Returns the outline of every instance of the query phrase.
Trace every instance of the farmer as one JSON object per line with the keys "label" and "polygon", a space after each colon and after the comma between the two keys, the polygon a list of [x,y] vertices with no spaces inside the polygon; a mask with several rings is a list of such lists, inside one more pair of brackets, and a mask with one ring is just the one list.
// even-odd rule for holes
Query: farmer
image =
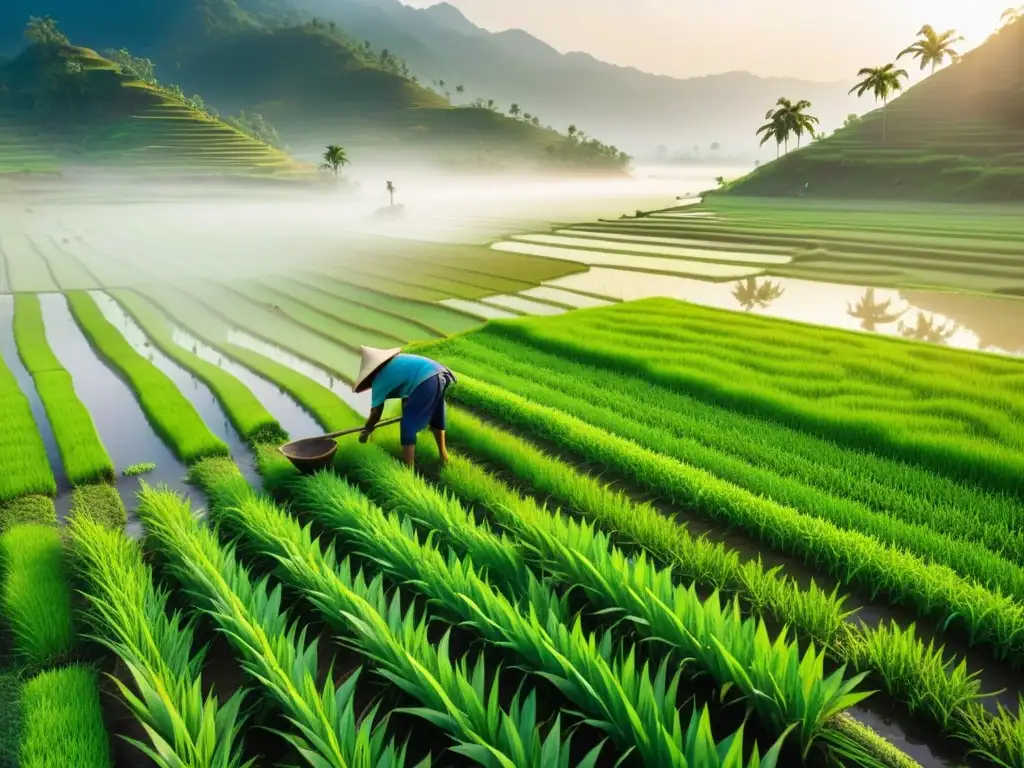
{"label": "farmer", "polygon": [[359,439],[365,444],[381,417],[386,399],[402,398],[403,403],[400,430],[403,462],[410,468],[414,466],[417,434],[429,426],[434,434],[441,460],[446,463],[448,459],[445,440],[446,420],[445,394],[448,386],[456,380],[451,371],[439,363],[424,357],[402,353],[400,349],[379,349],[363,346],[360,370],[354,384],[354,391],[358,393],[371,388],[371,411]]}

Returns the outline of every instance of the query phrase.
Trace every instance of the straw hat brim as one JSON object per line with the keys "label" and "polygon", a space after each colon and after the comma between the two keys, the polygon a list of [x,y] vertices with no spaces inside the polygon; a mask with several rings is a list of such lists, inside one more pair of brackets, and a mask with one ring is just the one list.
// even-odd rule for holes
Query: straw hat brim
{"label": "straw hat brim", "polygon": [[367,380],[386,363],[402,352],[400,348],[383,349],[361,346],[361,363],[359,371],[353,385],[353,390],[357,393],[365,390],[368,383]]}

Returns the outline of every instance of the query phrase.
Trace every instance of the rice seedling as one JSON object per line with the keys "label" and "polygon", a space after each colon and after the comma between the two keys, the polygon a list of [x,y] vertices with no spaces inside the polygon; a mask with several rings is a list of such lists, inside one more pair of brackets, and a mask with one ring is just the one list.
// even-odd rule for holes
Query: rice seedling
{"label": "rice seedling", "polygon": [[0,535],[15,526],[23,524],[36,523],[44,525],[54,525],[58,522],[53,498],[33,494],[6,501],[0,502]]}
{"label": "rice seedling", "polygon": [[137,353],[115,327],[108,322],[90,296],[83,292],[70,292],[66,295],[73,316],[85,335],[103,358],[127,379],[150,423],[167,444],[183,461],[188,462],[207,456],[228,454],[228,447],[208,429],[193,406],[168,377],[153,364]]}
{"label": "rice seedling", "polygon": [[[864,674],[845,679],[845,669],[824,676],[824,652],[816,652],[812,644],[801,656],[799,645],[782,632],[772,641],[763,622],[742,618],[738,602],[722,605],[717,594],[702,602],[694,589],[675,586],[670,571],[654,568],[643,553],[631,560],[591,526],[538,511],[511,494],[499,501],[514,503],[504,509],[518,546],[535,556],[555,582],[581,587],[596,610],[635,622],[637,633],[668,645],[716,682],[723,691],[737,690],[773,734],[784,734],[797,723],[799,741],[805,755],[833,716],[870,695],[856,690]],[[339,461],[367,482],[369,495],[391,513],[407,507],[411,499],[425,499],[409,516],[423,520],[430,529],[441,517],[461,521],[464,528],[477,528],[455,498],[439,495],[382,453],[343,451]],[[297,485],[295,501],[330,529],[351,535],[356,523],[347,517],[371,518],[365,503],[341,481],[324,475]],[[396,551],[383,551],[383,542],[371,554],[394,567],[404,561]],[[392,529],[387,542],[397,549],[396,532]],[[415,576],[406,570],[399,577],[411,581]],[[371,546],[359,538],[361,551]],[[467,585],[458,594],[470,595]],[[537,601],[531,589],[531,606]],[[430,595],[441,603],[443,596]]]}
{"label": "rice seedling", "polygon": [[14,299],[15,310],[13,328],[19,355],[34,381],[36,390],[45,409],[69,480],[75,485],[114,479],[114,468],[88,411],[76,395],[72,378],[53,354],[47,340],[40,303],[37,295],[19,294]]}
{"label": "rice seedling", "polygon": [[151,737],[148,745],[129,739],[161,768],[246,768],[253,763],[242,758],[242,730],[245,718],[239,713],[246,693],[240,690],[222,705],[214,695],[204,696],[201,677],[206,648],[195,648],[193,625],[176,612],[168,613],[168,593],[154,586],[151,570],[143,561],[141,550],[119,531],[112,531],[89,517],[75,517],[68,526],[76,568],[82,580],[88,605],[86,616],[96,640],[118,657],[130,671],[132,686],[114,677],[124,701]]}
{"label": "rice seedling", "polygon": [[[628,375],[642,374],[648,380],[742,412],[759,414],[844,444],[895,455],[955,478],[969,479],[992,489],[1022,495],[1020,447],[1024,444],[1024,430],[1002,418],[1008,412],[1020,416],[1019,388],[1022,366],[1018,361],[983,357],[941,348],[917,349],[905,342],[809,327],[795,323],[755,318],[664,300],[649,300],[574,313],[560,318],[491,323],[480,333],[501,335],[525,341],[547,351]],[[771,352],[781,344],[789,351],[783,360]],[[860,397],[852,406],[836,397]]]}
{"label": "rice seedling", "polygon": [[40,667],[55,663],[69,654],[74,644],[74,633],[71,614],[70,592],[64,573],[60,530],[50,526],[30,524],[15,527],[0,536],[0,566],[3,570],[0,588],[0,607],[12,630],[14,654],[26,665]]}
{"label": "rice seedling", "polygon": [[[849,529],[857,530],[945,565],[987,587],[1024,598],[1024,535],[1020,531],[1024,518],[1021,505],[1009,497],[985,493],[915,467],[838,446],[797,431],[708,404],[639,379],[572,363],[504,339],[488,339],[484,345],[465,337],[445,353],[445,360],[462,372],[580,418],[594,425],[713,473],[748,490]],[[658,401],[658,410],[634,407],[643,400]]]}
{"label": "rice seedling", "polygon": [[561,445],[588,460],[608,467],[630,479],[637,486],[712,519],[737,526],[769,546],[799,556],[812,567],[825,568],[842,583],[874,595],[884,591],[891,603],[907,605],[925,616],[938,616],[947,630],[952,627],[962,630],[971,644],[986,644],[998,658],[1009,659],[1024,650],[1024,609],[1013,600],[966,581],[946,567],[927,562],[911,554],[884,545],[860,532],[844,530],[739,488],[715,476],[591,426],[581,420],[462,375],[452,395],[461,402],[483,410],[548,441]]}
{"label": "rice seedling", "polygon": [[[449,437],[490,464],[513,474],[528,490],[560,503],[628,543],[642,548],[661,564],[672,568],[685,583],[728,590],[742,600],[755,615],[769,616],[823,645],[836,661],[873,674],[867,683],[877,684],[916,715],[927,717],[944,731],[976,744],[984,743],[989,726],[979,729],[985,718],[967,717],[983,694],[976,674],[948,659],[943,649],[917,639],[913,626],[905,630],[894,625],[872,628],[850,623],[841,599],[813,587],[803,591],[792,579],[780,578],[775,570],[766,572],[757,561],[740,564],[737,554],[702,538],[692,538],[681,524],[666,517],[647,504],[636,502],[558,460],[545,455],[523,440],[484,423],[458,408],[449,413]],[[537,516],[548,517],[551,513],[517,494],[479,468],[456,456],[440,473],[440,483],[462,499],[483,506],[499,523],[513,531]]]}
{"label": "rice seedling", "polygon": [[[548,607],[559,601],[534,579],[529,587],[529,614],[523,614],[479,577],[472,565],[463,564],[454,556],[446,561],[435,548],[422,546],[410,527],[377,511],[354,489],[338,480],[345,493],[347,514],[326,515],[337,528],[347,519],[360,527],[347,528],[356,537],[369,562],[380,563],[401,582],[411,584],[494,643],[553,681],[567,698],[591,716],[587,720],[609,734],[614,741],[662,765],[688,765],[678,737],[681,731],[674,702],[679,673],[670,679],[664,662],[653,677],[646,666],[639,672],[632,655],[610,665],[607,660],[611,655],[610,637],[599,643],[585,636],[577,622],[570,631]],[[205,478],[220,485],[215,491],[214,517],[260,554],[279,563],[283,578],[304,592],[330,621],[343,632],[347,614],[345,585],[359,582],[361,574],[353,578],[347,561],[337,565],[332,546],[322,556],[307,527],[303,529],[270,501],[251,492],[241,479],[210,471]],[[379,576],[371,584],[380,616],[401,617],[394,599],[385,600]],[[774,764],[782,738],[766,756],[764,765]],[[670,730],[658,722],[663,718],[676,724]],[[330,476],[320,474],[315,481],[331,482]]]}
{"label": "rice seedling", "polygon": [[126,477],[134,477],[149,473],[156,469],[156,464],[149,462],[142,463],[131,465],[122,470],[122,475]]}
{"label": "rice seedling", "polygon": [[251,391],[240,381],[229,373],[199,357],[175,342],[173,337],[174,329],[164,314],[146,299],[131,291],[115,290],[109,292],[143,330],[161,352],[205,383],[221,404],[226,414],[244,440],[255,442],[285,442],[289,436]]}
{"label": "rice seedling", "polygon": [[28,398],[23,394],[16,379],[4,361],[0,358],[0,400],[3,404],[0,414],[0,466],[3,470],[0,474],[0,504],[29,494],[52,496],[56,494],[56,485],[43,442],[34,419]]}
{"label": "rice seedling", "polygon": [[[139,513],[160,549],[170,557],[175,574],[207,614],[228,632],[252,676],[265,682],[303,735],[285,734],[291,743],[310,754],[310,765],[350,766],[359,754],[373,755],[369,765],[405,765],[405,748],[386,740],[386,717],[375,725],[376,707],[357,723],[352,703],[358,673],[353,673],[336,692],[315,690],[317,641],[308,642],[295,625],[289,625],[281,606],[281,587],[271,590],[266,579],[253,584],[231,549],[221,549],[213,533],[198,526],[187,503],[170,493],[143,488]],[[426,637],[426,624],[411,611],[402,614],[396,597],[387,601],[379,581],[367,584],[360,574],[351,573],[342,588],[321,599],[343,599],[346,605],[332,616],[350,626],[371,659],[385,668],[385,676],[421,702],[412,712],[447,730],[457,741],[455,749],[483,764],[512,768],[517,765],[543,765],[535,760],[547,749],[557,754],[568,751],[559,734],[545,744],[533,719],[535,712],[531,694],[503,715],[497,705],[498,687],[485,691],[483,663],[450,662],[446,642],[435,648]],[[295,567],[309,578],[325,578],[342,584],[335,571],[314,573],[314,545],[310,539],[310,549],[291,552]],[[513,758],[530,756],[530,761],[519,763]],[[316,601],[322,593],[311,594]]]}
{"label": "rice seedling", "polygon": [[24,768],[108,768],[112,766],[95,671],[86,666],[76,665],[41,672],[25,685],[22,692],[24,722],[20,753],[20,765]]}
{"label": "rice seedling", "polygon": [[81,486],[73,490],[69,518],[87,517],[111,529],[122,530],[127,522],[127,514],[119,492],[114,486],[103,483],[99,484]]}
{"label": "rice seedling", "polygon": [[22,681],[16,671],[4,668],[0,670],[0,768],[19,768],[19,742],[22,723],[21,700]]}

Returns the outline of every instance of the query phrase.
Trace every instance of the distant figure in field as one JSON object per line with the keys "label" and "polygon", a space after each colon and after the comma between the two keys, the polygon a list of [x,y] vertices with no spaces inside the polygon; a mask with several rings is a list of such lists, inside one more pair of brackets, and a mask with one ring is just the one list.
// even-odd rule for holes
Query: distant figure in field
{"label": "distant figure in field", "polygon": [[412,468],[415,462],[415,448],[418,433],[429,426],[435,437],[441,460],[447,463],[448,457],[445,438],[446,424],[445,396],[448,386],[456,380],[454,374],[440,363],[424,357],[402,353],[400,349],[380,349],[363,346],[361,350],[362,356],[360,369],[353,388],[356,393],[371,389],[371,411],[359,439],[365,444],[381,417],[385,402],[390,399],[402,398],[402,414],[400,426],[403,463]]}

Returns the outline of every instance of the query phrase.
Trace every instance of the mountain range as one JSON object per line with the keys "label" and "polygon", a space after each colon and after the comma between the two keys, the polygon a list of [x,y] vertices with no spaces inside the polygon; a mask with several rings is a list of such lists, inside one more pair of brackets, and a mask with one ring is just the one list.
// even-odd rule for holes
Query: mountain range
{"label": "mountain range", "polygon": [[[200,91],[214,103],[230,95],[230,88],[214,94],[205,80],[210,60],[224,61],[228,53],[212,54],[208,42],[237,34],[239,29],[271,29],[282,21],[293,25],[317,18],[354,43],[368,41],[374,51],[385,49],[408,64],[408,73],[437,92],[431,95],[457,105],[493,101],[503,112],[513,104],[563,133],[571,125],[636,155],[652,155],[659,144],[672,153],[687,152],[708,155],[713,142],[722,154],[753,153],[758,149],[754,132],[765,112],[780,96],[810,100],[824,127],[836,127],[857,106],[847,94],[848,84],[759,77],[743,71],[680,80],[605,63],[581,52],[562,53],[520,29],[493,33],[476,26],[455,7],[446,3],[419,10],[395,0],[181,0],[173,3],[156,0],[99,0],[85,5],[79,0],[7,0],[0,8],[0,52],[14,52],[27,16],[52,15],[72,40],[96,49],[126,47],[157,62],[163,77]],[[268,50],[266,68],[282,62]],[[324,73],[311,72],[310,80],[319,81]]]}

